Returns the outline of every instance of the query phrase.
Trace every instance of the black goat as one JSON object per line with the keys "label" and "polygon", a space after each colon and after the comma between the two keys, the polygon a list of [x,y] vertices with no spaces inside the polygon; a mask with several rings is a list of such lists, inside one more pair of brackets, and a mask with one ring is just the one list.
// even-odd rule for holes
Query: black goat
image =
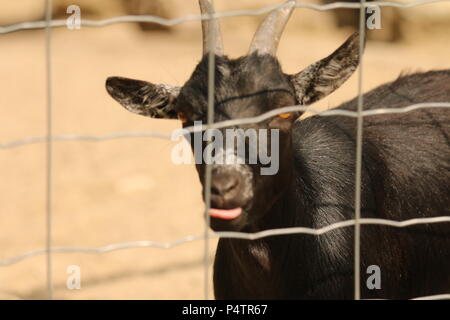
{"label": "black goat", "polygon": [[[277,129],[279,133],[279,171],[273,175],[260,175],[261,164],[212,164],[211,226],[215,230],[230,230],[252,232],[269,229],[300,226],[318,228],[354,217],[355,147],[356,119],[340,116],[325,117],[315,116],[296,122],[298,114],[283,114],[268,120],[238,128]],[[413,218],[449,215],[450,191],[450,116],[443,107],[403,113],[378,115],[364,118],[361,217],[401,220]],[[215,296],[219,299],[269,298],[308,299],[353,299],[353,228],[341,228],[319,236],[303,235],[276,236],[253,241],[233,239],[220,239],[214,267]],[[352,74],[359,61],[358,34],[353,35],[334,53],[295,75],[284,74],[275,55],[280,35],[294,7],[290,6],[273,12],[264,21],[255,35],[248,55],[235,60],[224,57],[221,38],[215,43],[215,121],[254,116],[273,109],[296,104],[310,104],[332,92]],[[450,222],[398,228],[370,225],[361,225],[362,298],[378,298],[401,299],[443,293],[450,291]],[[181,88],[116,77],[107,79],[107,91],[127,109],[136,113],[157,118],[180,118],[186,127],[196,121],[205,121],[207,112],[208,50],[207,28],[214,28],[216,36],[220,36],[219,24],[214,20],[205,20],[204,25],[204,57],[186,84]],[[450,101],[450,71],[435,71],[403,76],[364,95],[364,109],[403,107],[413,103]],[[372,264],[381,268],[381,289],[369,290],[365,285],[365,270]],[[357,100],[342,104],[339,109],[356,110]],[[199,0],[203,12],[212,12],[208,1]],[[197,169],[203,185],[205,164],[197,164]]]}

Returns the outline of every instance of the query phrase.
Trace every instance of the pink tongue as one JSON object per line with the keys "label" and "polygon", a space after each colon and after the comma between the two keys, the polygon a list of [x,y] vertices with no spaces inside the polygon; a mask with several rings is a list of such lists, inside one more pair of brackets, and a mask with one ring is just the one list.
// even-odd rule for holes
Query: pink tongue
{"label": "pink tongue", "polygon": [[236,218],[242,213],[242,209],[241,208],[229,209],[230,210],[223,209],[219,209],[211,208],[209,211],[209,215],[212,217],[227,220],[231,220]]}

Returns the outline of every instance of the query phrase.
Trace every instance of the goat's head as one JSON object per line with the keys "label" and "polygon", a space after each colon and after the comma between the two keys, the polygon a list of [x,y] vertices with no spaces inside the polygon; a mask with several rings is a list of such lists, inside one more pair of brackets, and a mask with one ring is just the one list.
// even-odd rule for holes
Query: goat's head
{"label": "goat's head", "polygon": [[[208,56],[209,48],[214,48],[215,63],[214,122],[259,115],[272,109],[299,104],[308,105],[331,93],[349,78],[358,65],[359,57],[358,35],[354,34],[339,48],[329,56],[311,65],[297,74],[288,75],[283,72],[276,57],[276,52],[281,35],[294,7],[294,2],[288,1],[286,6],[270,13],[262,23],[254,36],[249,52],[246,56],[236,59],[230,59],[223,55],[223,45],[218,21],[214,19],[203,20],[204,57],[197,66],[189,80],[181,87],[158,85],[143,81],[114,77],[109,78],[106,83],[106,87],[111,96],[131,112],[154,118],[181,119],[183,127],[190,126],[197,120],[206,123],[208,99]],[[264,128],[266,145],[261,147],[274,151],[271,144],[276,130],[277,157],[279,161],[277,169],[273,174],[261,174],[262,164],[251,162],[247,153],[239,154],[233,140],[230,148],[225,148],[220,151],[245,161],[231,164],[229,162],[212,164],[211,206],[210,214],[212,228],[216,230],[238,230],[258,228],[259,223],[289,184],[292,174],[292,160],[291,127],[300,114],[284,114],[256,124],[232,127],[235,129],[249,129],[260,132]],[[208,0],[199,0],[202,13],[213,13],[212,8]],[[204,186],[205,164],[197,163],[197,169],[202,183]],[[249,135],[244,135],[244,145],[251,148],[256,142],[250,143]],[[212,29],[215,35],[215,43],[211,44],[208,32]],[[207,143],[201,142],[200,146],[202,155]],[[263,140],[259,134],[256,141]],[[224,136],[229,138],[223,128]],[[191,135],[191,141],[195,141]]]}

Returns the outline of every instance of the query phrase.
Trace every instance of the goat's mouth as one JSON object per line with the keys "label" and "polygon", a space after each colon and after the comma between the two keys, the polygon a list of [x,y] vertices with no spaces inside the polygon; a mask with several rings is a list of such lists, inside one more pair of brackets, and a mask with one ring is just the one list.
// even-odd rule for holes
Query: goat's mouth
{"label": "goat's mouth", "polygon": [[217,231],[238,231],[242,230],[245,226],[247,221],[247,212],[245,208],[241,207],[237,207],[232,209],[225,209],[211,208],[208,212],[210,219],[210,226],[212,230]]}
{"label": "goat's mouth", "polygon": [[224,220],[233,220],[241,216],[242,212],[242,208],[238,207],[237,208],[231,209],[223,209],[211,208],[208,213],[210,217],[219,219]]}

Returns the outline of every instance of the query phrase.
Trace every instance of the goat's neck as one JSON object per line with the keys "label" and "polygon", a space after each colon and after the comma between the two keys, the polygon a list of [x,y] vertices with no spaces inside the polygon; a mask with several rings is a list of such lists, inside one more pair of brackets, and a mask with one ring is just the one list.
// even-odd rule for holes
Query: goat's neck
{"label": "goat's neck", "polygon": [[[298,205],[301,203],[300,194],[295,185],[293,180],[288,187],[274,204],[270,210],[266,213],[265,217],[258,226],[256,226],[244,231],[249,232],[257,232],[272,229],[286,228],[290,227],[297,226],[301,223],[298,217],[303,215],[298,213],[302,208]],[[250,241],[241,240],[235,241],[231,241],[234,253],[243,257],[241,258],[249,257],[254,260],[264,270],[270,271],[271,267],[271,262],[275,252],[285,251],[280,248],[286,245],[286,237],[268,237]]]}

